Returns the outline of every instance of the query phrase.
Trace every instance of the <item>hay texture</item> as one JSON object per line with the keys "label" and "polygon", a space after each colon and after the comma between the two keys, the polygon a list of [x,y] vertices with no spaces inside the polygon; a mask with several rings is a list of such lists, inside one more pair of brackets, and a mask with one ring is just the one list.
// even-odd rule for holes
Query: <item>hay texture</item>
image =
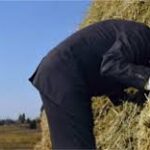
{"label": "hay texture", "polygon": [[[150,150],[150,103],[148,99],[144,105],[137,105],[136,103],[124,101],[123,103],[118,106],[114,106],[108,97],[105,96],[101,97],[92,97],[92,107],[94,118],[94,126],[93,131],[95,135],[96,141],[96,145],[98,150]],[[82,28],[93,23],[111,18],[134,20],[140,22],[150,25],[150,0],[138,0],[140,1],[134,0],[98,0],[92,2],[89,10],[87,13],[86,17],[80,26]],[[43,132],[43,138],[40,144],[41,147],[40,150],[49,150],[50,146],[49,141],[48,128],[45,115],[42,115],[43,125],[42,124]]]}
{"label": "hay texture", "polygon": [[108,19],[125,19],[132,20],[144,23],[148,25],[150,25],[150,0],[97,0],[93,1],[85,19],[84,20],[81,24],[81,28],[96,22]]}
{"label": "hay texture", "polygon": [[47,119],[45,111],[44,110],[41,114],[41,121],[40,126],[41,124],[42,134],[41,141],[38,142],[35,147],[34,150],[50,150],[51,148],[51,141],[49,137],[50,137],[50,133],[49,132]]}

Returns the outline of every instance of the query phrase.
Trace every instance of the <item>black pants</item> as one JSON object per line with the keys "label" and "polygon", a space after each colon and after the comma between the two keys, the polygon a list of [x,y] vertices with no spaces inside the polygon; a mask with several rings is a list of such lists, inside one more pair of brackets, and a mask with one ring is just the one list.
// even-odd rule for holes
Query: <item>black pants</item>
{"label": "black pants", "polygon": [[[60,53],[52,54],[50,58],[49,57],[45,57],[39,66],[37,70],[30,80],[33,84],[39,91],[41,96],[48,120],[49,127],[53,149],[96,149],[95,143],[95,139],[93,133],[93,119],[91,107],[91,98],[93,95],[91,88],[88,83],[80,65],[73,56],[70,51],[64,51],[66,52],[61,51]],[[101,93],[101,89],[106,89],[109,87],[118,87],[114,85],[111,86],[109,81],[100,80],[97,84],[101,86],[101,88],[96,87],[93,91],[100,90],[99,92],[95,92],[99,95]],[[106,91],[112,91],[111,90],[104,90]],[[95,78],[91,77],[93,79]]]}
{"label": "black pants", "polygon": [[[75,62],[74,58],[72,57],[71,53],[66,53],[60,56],[62,57],[57,57],[54,59],[47,59],[51,62],[47,62],[48,66],[47,68],[44,62],[43,62],[40,67],[38,72],[42,72],[37,75],[36,80],[37,78],[41,86],[38,86],[46,113],[48,120],[49,127],[51,138],[52,145],[52,149],[96,149],[95,138],[93,134],[93,130],[94,124],[92,111],[91,106],[91,98],[93,94],[90,89],[88,83],[84,80],[85,78],[79,66]],[[104,87],[105,80],[98,84]]]}
{"label": "black pants", "polygon": [[85,92],[78,93],[72,92],[64,97],[65,99],[59,104],[55,103],[54,101],[42,94],[41,95],[43,103],[46,113],[48,120],[49,128],[51,136],[52,148],[53,149],[78,149],[76,150],[83,149],[96,149],[95,143],[95,139],[93,133],[93,118],[91,108],[91,102],[90,98],[86,92],[84,93]]}
{"label": "black pants", "polygon": [[81,72],[78,67],[70,50],[66,51],[55,51],[44,57],[36,71],[30,79],[33,85],[39,90],[43,103],[46,113],[48,119],[48,123],[50,132],[52,145],[52,149],[95,149],[95,139],[93,133],[93,119],[91,107],[91,93],[86,82],[85,82]]}

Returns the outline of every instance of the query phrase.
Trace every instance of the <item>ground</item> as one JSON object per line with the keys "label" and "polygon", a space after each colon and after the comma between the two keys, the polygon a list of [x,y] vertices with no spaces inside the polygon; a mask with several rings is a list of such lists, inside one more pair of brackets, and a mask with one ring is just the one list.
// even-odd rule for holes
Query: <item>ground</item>
{"label": "ground", "polygon": [[0,150],[33,150],[34,145],[40,140],[41,136],[41,132],[39,128],[37,129],[32,130],[26,127],[28,126],[25,125],[6,125],[4,126],[0,126]]}

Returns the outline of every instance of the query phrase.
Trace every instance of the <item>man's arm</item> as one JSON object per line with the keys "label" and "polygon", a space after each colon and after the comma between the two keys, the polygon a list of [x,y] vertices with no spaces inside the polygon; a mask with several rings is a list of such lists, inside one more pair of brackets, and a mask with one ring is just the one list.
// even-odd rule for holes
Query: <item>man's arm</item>
{"label": "man's arm", "polygon": [[133,47],[124,37],[120,36],[116,41],[112,47],[104,54],[100,69],[100,74],[104,76],[111,77],[120,82],[121,83],[125,84],[127,86],[131,86],[135,87],[139,89],[144,89],[145,86],[148,81],[150,74],[150,68],[140,65],[138,65],[134,64],[134,61],[130,61],[134,59],[134,54]]}

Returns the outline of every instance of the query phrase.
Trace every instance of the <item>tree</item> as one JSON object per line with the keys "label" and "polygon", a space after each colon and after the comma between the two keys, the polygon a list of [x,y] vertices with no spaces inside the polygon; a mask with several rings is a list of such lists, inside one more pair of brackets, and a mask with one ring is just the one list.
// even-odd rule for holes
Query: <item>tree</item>
{"label": "tree", "polygon": [[27,118],[26,121],[27,124],[30,124],[31,120],[30,118]]}
{"label": "tree", "polygon": [[26,120],[25,113],[21,114],[20,114],[18,118],[18,122],[21,123],[25,123]]}

